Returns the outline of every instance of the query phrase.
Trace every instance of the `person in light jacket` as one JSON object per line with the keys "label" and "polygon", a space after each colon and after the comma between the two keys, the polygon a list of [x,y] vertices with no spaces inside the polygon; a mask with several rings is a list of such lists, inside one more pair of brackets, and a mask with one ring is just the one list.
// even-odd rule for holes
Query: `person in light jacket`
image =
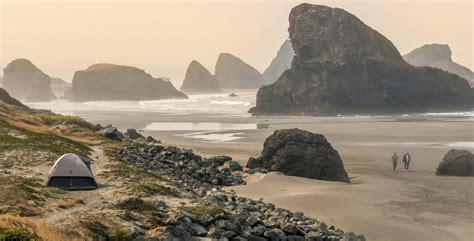
{"label": "person in light jacket", "polygon": [[411,161],[411,157],[409,153],[410,152],[406,152],[403,157],[404,169],[404,171],[408,171],[410,166]]}

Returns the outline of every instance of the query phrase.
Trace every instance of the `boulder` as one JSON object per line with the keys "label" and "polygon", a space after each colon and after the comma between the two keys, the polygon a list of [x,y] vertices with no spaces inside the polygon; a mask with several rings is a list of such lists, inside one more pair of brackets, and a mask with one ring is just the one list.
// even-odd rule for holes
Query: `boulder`
{"label": "boulder", "polygon": [[179,91],[168,81],[158,78],[154,78],[143,70],[134,67],[111,64],[95,64],[84,70],[76,71],[72,83],[72,101],[114,100],[152,100],[174,98],[188,98],[185,94]]}
{"label": "boulder", "polygon": [[466,150],[460,150],[452,149],[445,155],[442,161],[439,165],[436,171],[436,175],[462,176],[474,176],[474,154]]}
{"label": "boulder", "polygon": [[124,134],[125,136],[126,137],[133,140],[140,139],[144,139],[146,138],[135,130],[137,129],[130,128],[129,130],[128,128]]}
{"label": "boulder", "polygon": [[285,71],[275,83],[261,87],[257,94],[256,106],[249,111],[255,115],[312,115],[363,114],[466,110],[474,107],[474,92],[464,78],[438,69],[426,67],[415,67],[405,62],[396,48],[386,37],[368,26],[355,16],[342,9],[304,3],[292,9],[289,19],[289,34],[295,54],[291,68]]}
{"label": "boulder", "polygon": [[3,70],[4,75],[3,86],[13,97],[31,102],[49,101],[56,98],[50,88],[50,84],[51,80],[49,76],[39,69],[30,61],[26,59],[16,59],[7,65]]}
{"label": "boulder", "polygon": [[452,60],[452,52],[450,48],[447,44],[427,44],[414,50],[403,56],[404,60],[409,63],[416,66],[424,66],[438,68],[443,70],[457,75],[469,81],[474,80],[474,73],[468,68],[457,63]]}
{"label": "boulder", "polygon": [[195,60],[193,60],[188,67],[186,73],[185,78],[182,85],[181,90],[187,92],[217,92],[221,91],[219,82],[205,67]]}
{"label": "boulder", "polygon": [[162,143],[161,140],[158,140],[151,136],[148,136],[146,139],[146,140],[148,143],[152,143],[161,144]]}
{"label": "boulder", "polygon": [[285,129],[276,131],[265,140],[263,149],[259,158],[251,158],[247,164],[248,169],[259,168],[264,168],[273,171],[281,172],[287,175],[303,177],[323,180],[349,182],[349,178],[344,168],[342,159],[338,153],[326,139],[323,135],[318,134],[314,134],[310,132],[298,129]]}
{"label": "boulder", "polygon": [[237,94],[233,93],[232,93],[227,96],[229,97],[237,97]]}
{"label": "boulder", "polygon": [[215,69],[215,77],[219,82],[221,87],[227,89],[256,89],[263,85],[262,75],[253,67],[246,63],[240,59],[228,53],[221,53],[218,58]]}
{"label": "boulder", "polygon": [[263,73],[263,84],[266,85],[274,83],[281,75],[283,72],[291,67],[291,63],[294,55],[294,51],[291,44],[291,41],[287,39],[280,48],[275,57],[267,68]]}
{"label": "boulder", "polygon": [[237,162],[232,160],[228,161],[226,161],[223,166],[229,169],[233,172],[234,171],[241,171],[243,170],[241,165]]}
{"label": "boulder", "polygon": [[107,128],[97,131],[96,133],[105,137],[106,138],[113,140],[120,141],[123,139],[124,139],[124,135],[120,132],[114,127],[107,127]]}

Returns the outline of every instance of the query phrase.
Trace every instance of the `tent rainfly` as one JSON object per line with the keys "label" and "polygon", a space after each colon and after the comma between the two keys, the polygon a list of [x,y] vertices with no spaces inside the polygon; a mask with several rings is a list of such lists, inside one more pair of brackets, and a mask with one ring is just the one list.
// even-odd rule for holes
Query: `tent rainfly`
{"label": "tent rainfly", "polygon": [[90,166],[90,162],[91,162],[88,158],[79,156],[75,154],[69,153],[60,157],[54,164],[50,171],[46,185],[48,186],[55,187],[67,190],[83,190],[94,189],[98,188],[97,184],[93,176]]}

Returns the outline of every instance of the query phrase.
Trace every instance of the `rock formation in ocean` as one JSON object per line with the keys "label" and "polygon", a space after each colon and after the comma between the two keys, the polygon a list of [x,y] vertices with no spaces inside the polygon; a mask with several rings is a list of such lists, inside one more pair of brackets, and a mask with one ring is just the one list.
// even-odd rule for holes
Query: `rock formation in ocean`
{"label": "rock formation in ocean", "polygon": [[0,76],[0,87],[3,87],[3,76]]}
{"label": "rock formation in ocean", "polygon": [[11,96],[20,99],[31,102],[49,101],[56,98],[50,88],[50,77],[39,69],[30,61],[26,59],[16,59],[9,63],[3,70],[3,88],[9,92]]}
{"label": "rock formation in ocean", "polygon": [[457,75],[471,82],[471,86],[474,79],[474,73],[468,68],[457,63],[452,60],[452,52],[450,48],[447,44],[428,44],[414,50],[403,56],[404,60],[409,63],[416,66],[424,66],[438,68]]}
{"label": "rock formation in ocean", "polygon": [[303,177],[324,180],[349,182],[348,175],[344,168],[341,158],[337,152],[326,139],[323,135],[318,134],[314,134],[310,132],[298,129],[285,129],[276,131],[265,140],[263,149],[259,158],[250,158],[247,164],[248,169],[260,168],[264,168],[271,171],[279,171],[286,175]]}
{"label": "rock formation in ocean", "polygon": [[186,73],[185,78],[182,85],[181,90],[187,92],[217,92],[221,91],[219,82],[217,80],[214,75],[211,74],[205,67],[195,60],[193,60],[188,67]]}
{"label": "rock formation in ocean", "polygon": [[447,111],[468,109],[474,106],[474,92],[464,78],[438,69],[426,67],[415,67],[405,62],[396,48],[389,40],[354,16],[342,9],[310,4],[302,4],[292,9],[289,19],[289,34],[295,54],[291,68],[285,71],[274,84],[261,87],[257,94],[256,106],[249,111],[255,115],[329,115],[344,114],[397,113],[432,111]]}
{"label": "rock formation in ocean", "polygon": [[215,68],[215,78],[219,81],[221,88],[230,89],[256,89],[262,86],[262,75],[253,67],[246,63],[240,59],[228,53],[221,53],[218,58]]}
{"label": "rock formation in ocean", "polygon": [[67,92],[72,88],[72,84],[65,81],[59,78],[51,77],[51,89],[55,96],[60,97],[64,97]]}
{"label": "rock formation in ocean", "polygon": [[276,56],[267,68],[263,73],[263,84],[266,85],[274,83],[281,75],[284,71],[290,68],[293,57],[295,54],[290,40],[286,40],[280,48]]}
{"label": "rock formation in ocean", "polygon": [[172,98],[188,98],[185,94],[179,91],[169,82],[154,77],[142,70],[134,67],[109,64],[95,64],[84,70],[76,71],[74,75],[72,91],[71,97],[73,101],[111,100],[152,100]]}
{"label": "rock formation in ocean", "polygon": [[466,150],[460,150],[452,149],[445,155],[442,161],[439,165],[436,171],[436,175],[462,176],[474,176],[474,154]]}

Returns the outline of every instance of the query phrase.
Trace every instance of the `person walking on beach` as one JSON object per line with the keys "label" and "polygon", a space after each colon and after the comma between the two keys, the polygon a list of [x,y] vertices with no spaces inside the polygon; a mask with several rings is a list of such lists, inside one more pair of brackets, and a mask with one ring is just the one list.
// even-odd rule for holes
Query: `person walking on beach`
{"label": "person walking on beach", "polygon": [[396,171],[396,168],[398,163],[399,157],[396,152],[395,152],[392,157],[393,171]]}
{"label": "person walking on beach", "polygon": [[409,152],[406,152],[403,157],[404,169],[404,171],[408,171],[409,169],[410,164],[411,160],[411,156],[410,156]]}

